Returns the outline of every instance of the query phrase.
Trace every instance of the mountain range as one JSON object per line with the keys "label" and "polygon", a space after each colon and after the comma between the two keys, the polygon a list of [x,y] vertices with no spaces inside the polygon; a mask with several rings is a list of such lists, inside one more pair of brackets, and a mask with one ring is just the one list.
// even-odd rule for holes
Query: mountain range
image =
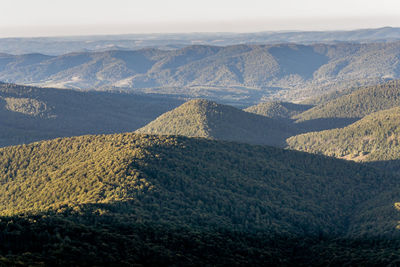
{"label": "mountain range", "polygon": [[0,116],[0,266],[397,266],[400,262],[400,100],[400,29],[387,28],[334,32],[278,32],[240,33],[144,34],[130,35],[0,39]]}
{"label": "mountain range", "polygon": [[27,38],[0,38],[0,53],[19,54],[39,53],[53,55],[60,55],[73,52],[96,52],[108,50],[136,50],[144,48],[158,48],[166,50],[173,50],[196,44],[201,45],[210,45],[225,46],[243,44],[256,44],[297,43],[301,44],[322,43],[336,43],[345,42],[362,43],[385,42],[400,40],[400,28],[385,27],[384,28],[352,30],[350,31],[275,31],[251,33],[198,33],[138,34],[88,36],[49,37]]}
{"label": "mountain range", "polygon": [[330,91],[369,84],[375,84],[400,77],[399,69],[400,42],[363,44],[353,43],[301,45],[296,44],[260,45],[240,45],[223,47],[195,45],[176,50],[145,49],[133,51],[114,51],[73,53],[56,56],[37,54],[14,55],[0,54],[0,80],[7,82],[53,87],[70,88],[85,90],[107,90],[178,95],[188,97],[202,97],[228,104],[243,106],[255,104],[267,99],[299,100],[326,93]]}
{"label": "mountain range", "polygon": [[399,82],[395,80],[383,84],[348,90],[338,93],[329,94],[322,100],[309,100],[315,103],[319,101],[319,105],[300,104],[275,101],[261,103],[242,110],[234,107],[202,99],[193,100],[186,103],[182,100],[164,96],[139,95],[122,93],[88,92],[31,87],[12,84],[0,83],[0,113],[2,129],[0,136],[0,146],[4,146],[31,142],[51,138],[89,134],[113,133],[134,131],[153,134],[180,135],[191,137],[201,137],[222,140],[272,145],[282,147],[286,146],[285,139],[303,133],[344,127],[374,112],[399,106]]}
{"label": "mountain range", "polygon": [[[283,262],[288,265],[389,265],[398,261],[400,207],[398,177],[400,171],[399,156],[399,136],[400,106],[398,102],[399,81],[391,81],[378,85],[349,89],[309,100],[313,105],[274,101],[251,106],[243,110],[208,100],[198,99],[187,101],[168,97],[99,92],[83,92],[0,83],[2,143],[8,145],[60,137],[52,140],[0,148],[0,264],[6,265],[127,265],[195,264],[208,265],[278,265]],[[354,123],[342,128],[316,132],[308,132],[319,127],[324,129],[321,119],[328,125],[339,119],[356,119]],[[133,130],[137,133],[102,134]],[[267,145],[285,147],[290,149],[273,148]]]}

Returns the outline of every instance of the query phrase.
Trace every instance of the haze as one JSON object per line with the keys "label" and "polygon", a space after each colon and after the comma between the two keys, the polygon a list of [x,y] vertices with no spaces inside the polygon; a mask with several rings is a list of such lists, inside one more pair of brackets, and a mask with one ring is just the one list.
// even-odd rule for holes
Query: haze
{"label": "haze", "polygon": [[257,0],[237,1],[227,0],[211,1],[171,0],[167,1],[155,0],[140,1],[118,0],[109,1],[101,0],[88,0],[84,1],[76,0],[39,0],[35,1],[23,0],[2,1],[2,15],[0,19],[0,37],[77,35],[98,34],[146,33],[157,32],[247,32],[277,30],[328,30],[383,27],[384,26],[400,27],[400,2],[393,0],[368,1],[356,0],[349,1],[343,0],[330,1],[304,0],[300,1],[292,0],[269,1]]}

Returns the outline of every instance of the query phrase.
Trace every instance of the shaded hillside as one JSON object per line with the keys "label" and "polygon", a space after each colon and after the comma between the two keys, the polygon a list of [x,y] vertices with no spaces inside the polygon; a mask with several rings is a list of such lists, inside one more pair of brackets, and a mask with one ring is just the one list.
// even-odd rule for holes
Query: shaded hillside
{"label": "shaded hillside", "polygon": [[241,110],[230,106],[218,104],[214,102],[205,100],[198,99],[189,101],[175,109],[162,115],[142,128],[139,129],[135,132],[142,133],[165,135],[181,135],[191,137],[203,137],[213,139],[235,141],[256,144],[265,144],[279,146],[284,145],[284,139],[298,132],[291,124],[250,113]]}
{"label": "shaded hillside", "polygon": [[271,118],[282,119],[290,119],[294,116],[299,114],[311,108],[311,105],[296,104],[295,103],[275,101],[266,102],[246,108],[244,111],[264,116]]}
{"label": "shaded hillside", "polygon": [[0,146],[25,143],[58,137],[88,134],[113,133],[132,131],[144,125],[163,113],[181,104],[179,100],[168,98],[133,95],[90,92],[86,93],[69,90],[30,87],[11,84],[0,83]]}
{"label": "shaded hillside", "polygon": [[306,111],[294,117],[299,121],[299,122],[309,120],[324,118],[360,118],[377,111],[388,109],[396,106],[400,106],[400,80],[394,80],[383,84],[366,87],[333,99]]}
{"label": "shaded hillside", "polygon": [[0,54],[0,80],[10,82],[55,87],[89,89],[126,90],[139,92],[186,95],[192,97],[205,97],[222,100],[240,100],[249,105],[256,103],[265,98],[302,99],[342,88],[346,88],[349,83],[355,86],[378,83],[386,79],[400,78],[398,61],[400,42],[382,43],[358,44],[353,43],[302,45],[290,44],[268,45],[205,46],[195,45],[175,50],[144,49],[133,51],[118,50],[112,51],[71,53],[58,56],[45,56],[40,54],[12,55]]}
{"label": "shaded hillside", "polygon": [[387,167],[396,168],[400,171],[400,166],[399,162],[400,158],[400,106],[394,108],[377,112],[367,116],[356,122],[344,128],[330,130],[318,132],[313,132],[295,136],[287,139],[288,146],[293,149],[320,154],[357,161],[370,162],[375,162],[382,161],[381,165],[385,162]]}
{"label": "shaded hillside", "polygon": [[294,263],[301,264],[346,263],[353,262],[390,264],[399,258],[386,256],[393,251],[397,243],[386,238],[398,237],[397,225],[399,216],[393,206],[399,197],[390,195],[397,192],[394,178],[380,173],[376,170],[353,163],[304,153],[267,147],[181,137],[119,134],[66,138],[0,149],[0,212],[3,216],[0,223],[2,241],[0,245],[1,260],[5,265],[15,262],[35,263],[44,262],[48,265],[96,265],[115,264],[130,265],[137,263],[146,265],[173,264],[232,265]]}

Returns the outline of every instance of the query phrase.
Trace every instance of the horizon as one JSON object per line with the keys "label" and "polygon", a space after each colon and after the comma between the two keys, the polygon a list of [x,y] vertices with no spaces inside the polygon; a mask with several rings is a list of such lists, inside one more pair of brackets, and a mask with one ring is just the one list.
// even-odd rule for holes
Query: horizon
{"label": "horizon", "polygon": [[189,35],[194,34],[211,35],[215,34],[226,35],[255,34],[262,33],[295,33],[306,32],[304,33],[313,32],[347,32],[367,30],[394,29],[400,29],[400,26],[383,25],[379,27],[358,27],[346,29],[336,28],[338,29],[301,29],[269,30],[247,31],[198,31],[176,32],[138,32],[116,33],[90,33],[58,35],[49,35],[27,36],[16,36],[2,37],[0,34],[0,39],[30,39],[53,38],[72,38],[95,37],[101,37],[124,36],[130,36],[141,35],[145,36],[152,35]]}
{"label": "horizon", "polygon": [[111,1],[103,0],[88,0],[84,1],[74,0],[65,1],[39,0],[35,1],[23,0],[4,0],[2,4],[3,13],[0,19],[0,38],[76,36],[165,33],[244,33],[278,31],[324,31],[349,30],[388,27],[400,27],[400,2],[393,0],[354,0],[350,2],[345,0],[327,1],[307,0],[300,1],[292,0],[271,1],[257,0],[237,1],[220,0],[216,1],[206,0],[201,2],[190,0],[173,0],[165,1],[157,0],[139,1],[115,0]]}

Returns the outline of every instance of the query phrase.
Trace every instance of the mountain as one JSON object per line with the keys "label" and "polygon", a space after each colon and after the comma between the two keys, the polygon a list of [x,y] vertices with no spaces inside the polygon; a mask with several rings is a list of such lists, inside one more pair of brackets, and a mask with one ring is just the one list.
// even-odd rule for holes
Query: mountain
{"label": "mountain", "polygon": [[398,256],[386,257],[398,249],[398,214],[393,203],[398,200],[397,178],[359,164],[298,152],[269,147],[173,136],[153,136],[127,133],[123,134],[71,137],[0,149],[0,199],[1,228],[0,261],[5,264],[84,265],[140,264],[144,265],[175,264],[262,265],[280,263],[314,265],[361,263],[388,264],[398,260]]}
{"label": "mountain", "polygon": [[173,136],[153,136],[128,133],[124,134],[72,137],[0,149],[0,191],[1,236],[0,253],[2,262],[46,263],[50,265],[95,265],[122,262],[127,265],[137,263],[147,265],[165,263],[187,265],[192,262],[210,264],[259,264],[284,262],[310,264],[340,262],[347,263],[361,260],[354,256],[359,255],[364,263],[391,263],[398,258],[385,256],[396,249],[398,214],[393,205],[397,198],[398,189],[396,178],[359,164],[298,152],[269,147]]}
{"label": "mountain", "polygon": [[225,46],[243,44],[254,44],[298,43],[302,44],[323,43],[338,43],[342,42],[365,43],[387,42],[400,40],[400,28],[385,27],[384,28],[368,29],[363,29],[348,31],[274,31],[251,33],[206,33],[144,34],[107,35],[99,36],[79,36],[57,37],[21,38],[0,38],[0,53],[18,54],[39,53],[58,55],[74,52],[84,51],[125,50],[135,50],[145,48],[157,48],[169,50],[182,48],[193,44]]}
{"label": "mountain", "polygon": [[313,106],[326,104],[326,103],[345,95],[348,95],[357,90],[361,88],[359,87],[351,87],[344,89],[340,90],[336,90],[325,94],[314,97],[309,98],[299,102],[299,104],[308,105],[313,105]]}
{"label": "mountain", "polygon": [[132,131],[141,127],[163,113],[179,105],[183,102],[174,98],[145,96],[127,94],[92,92],[81,92],[70,90],[31,87],[12,84],[0,83],[0,146],[4,146],[25,143],[58,137],[88,134],[114,133]]}
{"label": "mountain", "polygon": [[312,105],[298,104],[288,102],[276,101],[272,101],[270,102],[266,102],[255,105],[244,109],[244,111],[264,116],[271,118],[282,119],[290,119],[294,116],[299,114],[313,107]]}
{"label": "mountain", "polygon": [[395,80],[372,86],[363,87],[356,89],[352,88],[341,93],[333,93],[326,96],[325,98],[321,97],[321,103],[310,109],[293,117],[296,121],[299,127],[303,127],[309,131],[316,131],[344,127],[371,113],[382,110],[388,109],[393,107],[400,106],[400,85],[399,80]]}
{"label": "mountain", "polygon": [[387,83],[370,86],[353,91],[348,91],[349,93],[338,97],[314,107],[294,117],[299,121],[323,118],[360,118],[377,111],[386,109],[397,106],[400,106],[400,80],[394,80]]}
{"label": "mountain", "polygon": [[374,165],[381,165],[388,169],[394,169],[400,172],[400,144],[400,107],[394,108],[373,113],[346,127],[324,131],[307,133],[292,137],[287,140],[289,148],[313,153],[322,154],[354,161],[369,162],[382,162]]}
{"label": "mountain", "polygon": [[388,79],[400,78],[399,67],[400,42],[370,43],[363,44],[351,43],[302,45],[294,44],[215,46],[194,45],[175,50],[145,49],[132,51],[120,50],[97,52],[77,52],[56,56],[47,56],[40,54],[13,55],[7,54],[0,54],[0,80],[16,83],[64,88],[78,88],[88,90],[124,90],[135,92],[181,95],[187,97],[199,97],[217,100],[227,104],[235,103],[241,106],[253,105],[263,99],[274,99],[299,100],[323,94],[329,91],[380,83]]}
{"label": "mountain", "polygon": [[230,106],[215,103],[207,100],[198,99],[189,101],[174,109],[162,115],[142,128],[139,129],[135,132],[142,133],[164,135],[179,135],[191,137],[200,137],[219,140],[225,140],[242,142],[254,144],[265,144],[279,146],[283,145],[284,139],[296,133],[297,129],[288,123],[278,120],[271,119],[266,117],[246,112]]}

